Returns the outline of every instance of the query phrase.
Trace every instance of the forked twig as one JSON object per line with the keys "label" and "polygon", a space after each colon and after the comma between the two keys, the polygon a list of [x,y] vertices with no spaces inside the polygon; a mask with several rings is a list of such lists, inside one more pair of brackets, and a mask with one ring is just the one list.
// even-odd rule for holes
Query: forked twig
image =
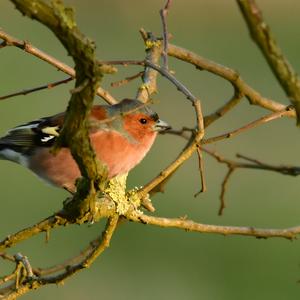
{"label": "forked twig", "polygon": [[261,170],[272,171],[285,175],[296,176],[300,175],[300,167],[283,165],[277,166],[267,164],[256,159],[250,158],[246,156],[239,154],[235,155],[239,158],[249,161],[251,163],[246,163],[244,162],[227,159],[222,156],[215,151],[210,150],[206,148],[202,148],[203,151],[208,154],[214,158],[219,162],[227,165],[228,170],[223,180],[221,189],[220,198],[220,202],[219,215],[222,215],[225,207],[226,207],[225,202],[225,193],[226,193],[229,180],[235,170],[243,168],[248,169],[257,169]]}

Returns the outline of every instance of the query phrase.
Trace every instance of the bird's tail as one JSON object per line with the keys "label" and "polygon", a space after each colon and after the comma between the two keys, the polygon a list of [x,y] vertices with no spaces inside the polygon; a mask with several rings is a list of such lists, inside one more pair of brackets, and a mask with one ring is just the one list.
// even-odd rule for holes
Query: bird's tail
{"label": "bird's tail", "polygon": [[5,145],[2,143],[1,142],[1,138],[0,141],[0,160],[1,160],[5,159],[3,155],[4,149],[5,149]]}
{"label": "bird's tail", "polygon": [[6,154],[9,150],[9,148],[8,148],[6,143],[3,143],[2,139],[0,139],[0,160],[7,160],[7,156]]}

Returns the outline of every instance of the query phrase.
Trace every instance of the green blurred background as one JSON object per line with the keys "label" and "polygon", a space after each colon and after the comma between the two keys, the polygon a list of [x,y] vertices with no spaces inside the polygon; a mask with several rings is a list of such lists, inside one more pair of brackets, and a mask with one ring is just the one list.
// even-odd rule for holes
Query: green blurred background
{"label": "green blurred background", "polygon": [[[210,235],[124,223],[114,236],[110,247],[90,268],[67,280],[64,286],[49,286],[27,295],[23,299],[209,299],[274,299],[299,299],[300,260],[299,243],[280,239],[265,240],[246,237]],[[170,217],[187,216],[201,223],[282,228],[299,224],[299,179],[261,171],[241,170],[233,175],[226,197],[228,205],[223,217],[218,216],[220,185],[227,168],[205,156],[205,170],[209,191],[195,199],[192,195],[199,190],[199,179],[196,156],[187,162],[177,173],[167,187],[165,194],[156,195],[153,200],[157,215]],[[285,103],[289,103],[257,48],[252,42],[235,1],[205,0],[174,1],[168,18],[169,30],[173,35],[172,42],[239,71],[245,80],[264,95]],[[158,12],[165,1],[112,0],[92,1],[71,0],[66,2],[76,8],[78,24],[83,32],[96,41],[98,57],[102,59],[144,59],[144,47],[138,31],[141,26],[160,35],[161,24]],[[66,192],[46,185],[22,167],[1,160],[0,167],[1,210],[0,215],[0,238],[32,224],[58,210],[67,196]],[[281,119],[247,132],[235,138],[217,143],[210,147],[231,158],[238,152],[269,163],[299,165],[299,133],[294,120]],[[87,243],[101,232],[103,223],[90,226],[71,226],[52,231],[49,244],[44,243],[44,236],[38,236],[8,251],[13,254],[19,251],[28,256],[33,266],[49,266],[79,252]],[[0,54],[0,95],[62,79],[66,76],[43,62],[13,47],[5,47]],[[71,83],[54,89],[9,99],[0,103],[0,134],[21,123],[64,110],[68,102]],[[296,70],[300,70],[299,16],[300,2],[296,0],[257,0],[286,55]],[[30,41],[35,46],[72,65],[71,59],[50,31],[38,23],[23,17],[8,0],[0,3],[0,27],[18,38]],[[202,99],[205,113],[211,112],[231,97],[232,89],[228,83],[215,76],[198,70],[186,64],[170,59],[170,68],[176,71],[176,76]],[[177,137],[161,136],[146,159],[130,174],[129,183],[130,187],[143,185],[175,158],[184,143]],[[165,78],[159,78],[159,93],[155,96],[156,102],[155,108],[162,118],[177,128],[192,125],[194,116],[191,105]],[[206,137],[236,128],[266,113],[263,109],[250,106],[246,101],[208,129]],[[111,89],[110,83],[136,73],[137,67],[119,68],[118,76],[105,76],[102,84],[117,98],[134,97],[139,82],[135,81],[124,87]],[[0,261],[0,275],[11,271],[12,265]]]}

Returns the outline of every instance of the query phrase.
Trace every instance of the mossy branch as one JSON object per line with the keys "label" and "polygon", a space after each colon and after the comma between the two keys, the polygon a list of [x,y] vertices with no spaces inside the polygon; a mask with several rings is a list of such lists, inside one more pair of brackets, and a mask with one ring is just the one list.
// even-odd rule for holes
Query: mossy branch
{"label": "mossy branch", "polygon": [[246,22],[252,38],[261,50],[275,76],[289,98],[291,102],[295,107],[297,115],[297,125],[300,126],[300,80],[297,74],[284,55],[281,49],[275,39],[269,27],[264,20],[261,11],[254,0],[237,0],[239,7]]}
{"label": "mossy branch", "polygon": [[12,0],[18,10],[27,16],[38,21],[48,27],[56,36],[67,50],[69,55],[73,57],[75,63],[76,81],[69,103],[63,127],[59,137],[54,147],[54,152],[58,151],[60,147],[66,146],[70,148],[72,154],[78,165],[82,175],[85,179],[84,184],[79,185],[80,190],[76,196],[80,194],[79,199],[75,196],[75,200],[81,201],[83,199],[96,196],[96,192],[102,179],[100,178],[106,176],[105,168],[99,165],[89,139],[88,134],[87,117],[92,106],[94,97],[98,86],[102,76],[97,65],[95,55],[95,47],[94,43],[82,34],[76,24],[74,17],[74,11],[70,8],[66,8],[60,0],[53,0],[50,5],[40,0]]}

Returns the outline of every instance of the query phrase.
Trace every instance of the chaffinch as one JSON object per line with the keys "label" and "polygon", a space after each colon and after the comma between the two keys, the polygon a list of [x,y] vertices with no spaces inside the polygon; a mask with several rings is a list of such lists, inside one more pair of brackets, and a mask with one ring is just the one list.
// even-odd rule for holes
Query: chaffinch
{"label": "chaffinch", "polygon": [[[125,99],[116,105],[97,105],[93,107],[88,118],[89,134],[92,145],[98,158],[108,169],[108,177],[111,178],[128,172],[138,164],[144,157],[150,149],[157,135],[157,132],[171,128],[168,124],[159,119],[158,115],[138,100]],[[10,160],[26,167],[45,181],[56,186],[64,188],[71,192],[75,192],[75,181],[80,175],[79,169],[68,148],[62,148],[55,156],[49,151],[58,136],[64,120],[64,112],[53,116],[39,119],[16,127],[8,131],[7,135],[0,139],[0,159]]]}

